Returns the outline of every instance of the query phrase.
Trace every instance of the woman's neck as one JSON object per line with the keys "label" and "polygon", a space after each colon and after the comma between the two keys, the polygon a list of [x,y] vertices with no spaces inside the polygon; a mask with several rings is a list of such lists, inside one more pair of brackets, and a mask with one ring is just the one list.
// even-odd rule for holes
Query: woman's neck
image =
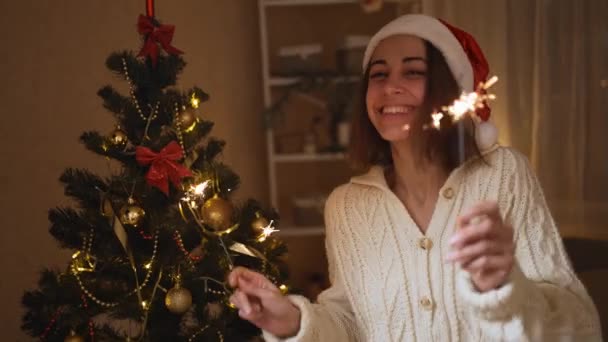
{"label": "woman's neck", "polygon": [[389,181],[389,185],[395,193],[407,196],[408,199],[415,201],[418,205],[423,204],[435,196],[448,178],[448,172],[444,169],[440,163],[430,160],[423,156],[419,156],[410,144],[391,144],[391,150],[393,162],[393,167],[392,174]]}

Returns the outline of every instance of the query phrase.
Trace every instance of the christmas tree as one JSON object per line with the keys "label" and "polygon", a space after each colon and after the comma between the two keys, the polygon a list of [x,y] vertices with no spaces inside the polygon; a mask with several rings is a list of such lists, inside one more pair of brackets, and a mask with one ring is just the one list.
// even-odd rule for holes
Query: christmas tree
{"label": "christmas tree", "polygon": [[68,168],[60,177],[67,195],[75,200],[75,206],[50,209],[50,232],[63,248],[75,250],[65,271],[47,269],[42,272],[37,289],[24,293],[23,304],[26,308],[22,329],[32,336],[49,341],[139,340],[146,341],[250,341],[260,334],[258,329],[240,318],[229,302],[230,290],[224,280],[234,264],[259,270],[286,291],[284,264],[281,258],[286,252],[284,244],[272,237],[278,218],[274,211],[264,208],[253,199],[234,204],[230,199],[239,184],[239,178],[230,168],[217,160],[225,144],[220,140],[208,136],[214,124],[201,118],[197,109],[210,98],[202,89],[195,87],[185,91],[177,87],[177,77],[185,67],[182,51],[171,45],[174,26],[161,24],[154,16],[153,0],[146,0],[147,15],[140,15],[137,27],[143,39],[143,46],[137,54],[127,51],[113,53],[106,59],[107,68],[129,84],[129,94],[122,94],[111,86],[102,87],[98,93],[106,109],[114,115],[117,123],[115,130],[108,135],[92,131],[83,133],[80,139],[87,149],[107,159],[110,171],[109,176],[101,177],[88,170]]}

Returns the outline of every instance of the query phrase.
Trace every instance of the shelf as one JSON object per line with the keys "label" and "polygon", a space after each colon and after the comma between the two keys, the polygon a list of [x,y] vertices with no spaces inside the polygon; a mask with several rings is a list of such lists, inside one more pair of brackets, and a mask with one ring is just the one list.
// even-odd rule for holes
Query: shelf
{"label": "shelf", "polygon": [[326,161],[334,161],[345,160],[345,153],[337,153],[315,154],[299,153],[297,154],[276,154],[272,157],[274,162],[303,162]]}
{"label": "shelf", "polygon": [[[293,85],[299,82],[304,77],[270,77],[268,84],[272,87],[281,87]],[[353,75],[351,76],[340,76],[322,77],[318,77],[319,80],[325,79],[329,79],[335,83],[347,82],[354,83],[361,81],[361,76],[357,75]]]}
{"label": "shelf", "polygon": [[[360,4],[360,0],[263,0],[262,4],[266,6],[287,6],[310,5],[321,5],[344,4]],[[399,3],[400,1],[403,2],[403,0],[387,0],[387,2]]]}
{"label": "shelf", "polygon": [[319,236],[324,235],[326,229],[322,226],[314,227],[290,226],[279,230],[276,235],[280,237],[289,237],[312,236]]}

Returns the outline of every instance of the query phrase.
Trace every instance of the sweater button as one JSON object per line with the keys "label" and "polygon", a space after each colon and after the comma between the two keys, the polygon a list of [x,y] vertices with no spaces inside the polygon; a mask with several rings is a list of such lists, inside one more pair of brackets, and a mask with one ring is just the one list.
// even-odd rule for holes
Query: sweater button
{"label": "sweater button", "polygon": [[433,244],[432,240],[428,238],[424,237],[426,238],[421,238],[419,241],[419,247],[424,250],[429,250],[432,248]]}
{"label": "sweater button", "polygon": [[422,308],[428,311],[432,310],[433,308],[433,302],[430,298],[425,296],[420,300],[420,304]]}
{"label": "sweater button", "polygon": [[442,194],[444,198],[449,199],[453,198],[454,194],[454,192],[453,188],[449,187],[445,189],[444,189]]}

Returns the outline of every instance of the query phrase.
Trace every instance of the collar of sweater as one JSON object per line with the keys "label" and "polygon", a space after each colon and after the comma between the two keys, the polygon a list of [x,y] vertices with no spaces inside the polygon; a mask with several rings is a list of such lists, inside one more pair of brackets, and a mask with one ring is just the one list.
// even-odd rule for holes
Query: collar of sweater
{"label": "collar of sweater", "polygon": [[[350,179],[350,183],[363,185],[375,187],[387,191],[392,191],[387,184],[384,174],[385,166],[375,165],[370,168],[369,171],[361,175],[355,176]],[[464,169],[478,158],[472,158],[452,171],[449,175],[442,189],[447,185],[456,183],[463,172],[460,171]],[[482,151],[481,153],[484,157],[499,148],[499,145],[495,144],[492,148]]]}

